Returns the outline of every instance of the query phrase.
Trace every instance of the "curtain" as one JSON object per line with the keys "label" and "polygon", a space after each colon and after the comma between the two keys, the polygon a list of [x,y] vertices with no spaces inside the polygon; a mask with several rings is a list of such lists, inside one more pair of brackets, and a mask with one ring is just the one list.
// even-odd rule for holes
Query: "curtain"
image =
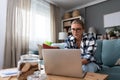
{"label": "curtain", "polygon": [[60,12],[60,8],[52,4],[50,6],[50,17],[51,15],[50,19],[51,31],[51,36],[52,42],[59,42],[58,39],[58,33],[60,29],[61,25],[60,21],[61,23]]}
{"label": "curtain", "polygon": [[56,32],[57,34],[56,29],[56,20],[54,19],[56,19],[54,15],[55,15],[55,6],[51,4],[50,6],[50,10],[51,16],[50,14],[51,18],[50,17],[51,21],[50,19],[51,23],[50,21],[51,25],[51,38],[53,42],[57,42],[57,37]]}
{"label": "curtain", "polygon": [[31,25],[30,34],[29,49],[32,50],[38,50],[38,48],[37,44],[41,44],[41,45],[46,41],[54,42],[58,42],[58,31],[59,33],[61,23],[59,22],[61,22],[60,15],[60,8],[52,4],[47,3],[47,2],[40,0],[32,0],[31,3]]}
{"label": "curtain", "polygon": [[27,53],[27,52],[29,48],[29,35],[30,19],[30,5],[31,1],[29,0],[8,0],[7,14],[6,29],[6,38],[5,47],[4,62],[3,68],[17,67],[16,66],[21,54],[23,54]]}
{"label": "curtain", "polygon": [[42,44],[46,41],[53,41],[51,40],[51,36],[50,32],[51,34],[50,19],[50,4],[42,0],[32,0],[31,3],[31,21],[30,34],[29,49],[33,51],[34,49],[35,51],[39,49],[38,48],[37,44]]}
{"label": "curtain", "polygon": [[29,50],[38,50],[38,48],[37,44],[43,44],[45,41],[58,42],[58,32],[60,29],[61,20],[60,19],[60,11],[59,7],[52,5],[50,7],[50,4],[42,0],[8,0],[7,18],[6,31],[6,39],[5,46],[4,63],[4,68],[14,67],[17,66],[17,63],[19,59],[22,54],[26,54],[28,51]]}

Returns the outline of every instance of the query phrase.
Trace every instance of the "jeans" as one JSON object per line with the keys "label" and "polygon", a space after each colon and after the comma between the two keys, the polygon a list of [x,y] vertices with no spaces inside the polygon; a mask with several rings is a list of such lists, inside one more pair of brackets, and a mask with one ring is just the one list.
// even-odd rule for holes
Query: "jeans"
{"label": "jeans", "polygon": [[99,67],[96,63],[92,62],[85,65],[82,65],[82,68],[84,72],[96,72],[97,71]]}

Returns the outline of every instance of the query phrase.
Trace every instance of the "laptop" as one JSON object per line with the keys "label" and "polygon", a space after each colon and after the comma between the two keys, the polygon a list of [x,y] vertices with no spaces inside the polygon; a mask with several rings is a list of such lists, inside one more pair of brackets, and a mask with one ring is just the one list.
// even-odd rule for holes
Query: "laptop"
{"label": "laptop", "polygon": [[83,73],[82,69],[82,65],[80,55],[81,57],[80,50],[81,49],[43,49],[42,51],[44,63],[45,69],[46,74],[53,75],[66,76],[73,77],[84,78],[82,77],[86,74],[84,73]]}

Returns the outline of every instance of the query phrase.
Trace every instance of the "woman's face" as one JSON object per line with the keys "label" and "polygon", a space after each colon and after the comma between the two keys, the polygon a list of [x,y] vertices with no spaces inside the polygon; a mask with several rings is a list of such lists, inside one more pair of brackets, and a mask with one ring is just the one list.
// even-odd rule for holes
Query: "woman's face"
{"label": "woman's face", "polygon": [[77,39],[81,38],[84,31],[83,27],[79,24],[75,23],[76,24],[72,24],[71,27],[72,35]]}

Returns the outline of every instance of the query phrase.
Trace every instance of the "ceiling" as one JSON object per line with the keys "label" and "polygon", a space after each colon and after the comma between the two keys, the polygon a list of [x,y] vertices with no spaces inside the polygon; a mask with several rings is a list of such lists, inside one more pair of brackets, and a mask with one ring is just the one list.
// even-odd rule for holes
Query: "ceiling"
{"label": "ceiling", "polygon": [[[105,1],[107,0],[45,0],[56,5],[65,9],[66,10],[68,10],[79,7],[85,7],[93,4]],[[87,6],[85,6],[85,5],[86,5]]]}

